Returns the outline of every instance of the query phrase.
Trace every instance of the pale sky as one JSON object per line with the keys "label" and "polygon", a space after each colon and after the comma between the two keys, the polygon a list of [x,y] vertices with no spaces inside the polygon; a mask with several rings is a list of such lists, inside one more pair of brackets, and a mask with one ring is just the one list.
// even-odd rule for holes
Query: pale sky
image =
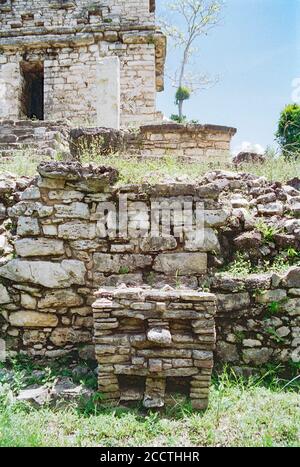
{"label": "pale sky", "polygon": [[[195,119],[202,123],[218,124],[237,127],[238,133],[233,139],[232,150],[237,151],[249,143],[258,149],[274,144],[274,135],[281,109],[288,103],[292,102],[293,96],[298,95],[292,85],[294,79],[300,79],[300,0],[225,0],[221,24],[210,32],[208,36],[200,39],[200,52],[194,59],[193,70],[219,77],[218,83],[210,88],[200,92],[185,103],[184,113],[188,119]],[[158,94],[157,106],[168,118],[171,113],[176,113],[174,102],[174,89],[167,78],[164,92]],[[178,51],[168,47],[167,70],[172,70],[178,61]],[[160,15],[168,0],[157,0],[157,15]]]}

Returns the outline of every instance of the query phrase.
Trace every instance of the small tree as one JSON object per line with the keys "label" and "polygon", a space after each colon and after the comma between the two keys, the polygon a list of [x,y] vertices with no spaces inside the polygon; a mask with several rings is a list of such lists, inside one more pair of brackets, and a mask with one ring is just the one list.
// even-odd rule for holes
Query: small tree
{"label": "small tree", "polygon": [[300,156],[300,106],[297,104],[288,104],[281,113],[281,114],[276,135],[278,141],[283,151],[283,155],[287,158],[296,158]]}
{"label": "small tree", "polygon": [[188,72],[188,66],[190,63],[192,56],[198,52],[197,41],[202,35],[207,35],[208,31],[215,26],[219,21],[219,15],[223,2],[222,0],[175,0],[167,4],[168,10],[176,14],[181,28],[174,26],[170,26],[169,22],[163,21],[163,27],[167,35],[175,47],[180,49],[182,57],[181,57],[178,69],[174,73],[171,79],[176,89],[175,102],[178,107],[178,116],[173,116],[176,120],[180,122],[184,120],[183,111],[183,104],[185,100],[189,99],[192,93],[208,85],[212,81],[205,75],[198,74],[194,75]]}

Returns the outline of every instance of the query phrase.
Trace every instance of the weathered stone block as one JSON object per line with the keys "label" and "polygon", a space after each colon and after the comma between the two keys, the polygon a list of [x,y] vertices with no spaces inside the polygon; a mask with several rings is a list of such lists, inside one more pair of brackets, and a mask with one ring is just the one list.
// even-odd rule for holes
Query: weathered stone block
{"label": "weathered stone block", "polygon": [[56,217],[61,218],[74,218],[89,219],[90,215],[89,208],[87,204],[79,202],[74,202],[68,205],[55,205],[55,209]]}
{"label": "weathered stone block", "polygon": [[70,290],[58,290],[51,292],[47,293],[46,296],[38,301],[38,308],[46,308],[67,307],[76,307],[82,305],[83,301],[82,297],[81,297],[76,293]]}
{"label": "weathered stone block", "polygon": [[216,294],[217,298],[217,310],[221,312],[227,312],[239,310],[242,310],[250,306],[250,298],[248,293],[246,292],[240,292],[242,293],[226,294]]}
{"label": "weathered stone block", "polygon": [[20,236],[35,235],[39,235],[40,231],[40,230],[37,218],[20,216],[18,220],[17,229],[17,234]]}
{"label": "weathered stone block", "polygon": [[9,317],[9,321],[12,326],[21,327],[53,327],[57,326],[58,322],[58,318],[54,314],[34,312],[35,311],[20,311],[11,313]]}
{"label": "weathered stone block", "polygon": [[4,277],[15,282],[36,284],[51,288],[62,288],[70,286],[74,284],[84,285],[85,281],[85,268],[84,263],[76,260],[63,260],[62,262],[58,263],[42,261],[30,261],[15,259],[13,259],[0,268],[0,277]]}
{"label": "weathered stone block", "polygon": [[26,238],[26,239],[15,240],[15,249],[17,254],[22,257],[41,256],[56,256],[63,255],[65,251],[63,241],[59,240],[44,238]]}
{"label": "weathered stone block", "polygon": [[204,274],[207,270],[207,255],[204,253],[171,253],[169,254],[159,254],[156,258],[154,262],[153,269],[157,271],[162,272],[166,274],[174,274],[178,273],[178,275],[193,274]]}
{"label": "weathered stone block", "polygon": [[81,222],[71,221],[58,226],[58,237],[71,240],[86,239],[94,239],[96,236],[96,225],[88,223]]}
{"label": "weathered stone block", "polygon": [[0,305],[6,304],[11,302],[11,300],[8,292],[5,286],[1,284],[0,285]]}

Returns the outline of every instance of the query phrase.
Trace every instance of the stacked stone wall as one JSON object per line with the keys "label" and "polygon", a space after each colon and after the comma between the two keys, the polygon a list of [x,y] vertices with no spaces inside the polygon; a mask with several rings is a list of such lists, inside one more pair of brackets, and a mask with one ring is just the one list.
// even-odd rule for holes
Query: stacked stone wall
{"label": "stacked stone wall", "polygon": [[[53,357],[77,350],[82,355],[92,355],[92,307],[94,293],[99,287],[116,286],[123,283],[134,286],[145,284],[155,287],[171,286],[190,289],[209,288],[217,295],[217,360],[231,362],[239,366],[252,366],[279,362],[283,364],[299,361],[299,283],[300,267],[279,273],[233,278],[215,274],[238,252],[247,252],[250,261],[272,261],[291,244],[296,253],[299,249],[298,191],[293,187],[269,183],[265,179],[244,174],[212,172],[197,182],[177,181],[170,183],[118,186],[116,170],[103,167],[83,167],[78,163],[44,163],[39,166],[39,177],[33,180],[2,177],[0,181],[1,243],[1,333],[9,353],[25,352],[34,356]],[[152,223],[151,206],[153,202],[160,202],[163,209],[168,210],[173,203],[182,207],[186,203],[200,203],[204,210],[204,237],[199,240],[192,229],[186,229],[178,235],[178,218],[171,214],[171,232],[168,236],[146,235]],[[116,212],[124,195],[128,203],[127,230],[116,236]],[[266,243],[256,226],[257,221],[279,226],[283,229]]]}
{"label": "stacked stone wall", "polygon": [[230,160],[230,146],[231,140],[237,129],[213,125],[205,125],[191,124],[187,125],[171,124],[156,124],[142,126],[135,131],[110,131],[100,128],[87,129],[89,128],[76,129],[71,132],[71,151],[74,157],[80,159],[81,154],[90,151],[101,153],[117,153],[128,156],[131,155],[142,158],[156,158],[173,157],[192,162],[202,160],[206,162],[222,163]]}

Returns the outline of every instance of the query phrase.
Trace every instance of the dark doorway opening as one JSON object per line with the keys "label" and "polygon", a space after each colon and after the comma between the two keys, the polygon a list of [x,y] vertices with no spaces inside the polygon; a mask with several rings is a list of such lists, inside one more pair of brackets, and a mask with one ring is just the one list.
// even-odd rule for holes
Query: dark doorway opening
{"label": "dark doorway opening", "polygon": [[23,81],[22,85],[21,106],[21,113],[27,117],[33,119],[44,120],[44,67],[43,62],[21,62],[21,73]]}
{"label": "dark doorway opening", "polygon": [[149,9],[150,13],[155,13],[156,7],[156,0],[149,0]]}

